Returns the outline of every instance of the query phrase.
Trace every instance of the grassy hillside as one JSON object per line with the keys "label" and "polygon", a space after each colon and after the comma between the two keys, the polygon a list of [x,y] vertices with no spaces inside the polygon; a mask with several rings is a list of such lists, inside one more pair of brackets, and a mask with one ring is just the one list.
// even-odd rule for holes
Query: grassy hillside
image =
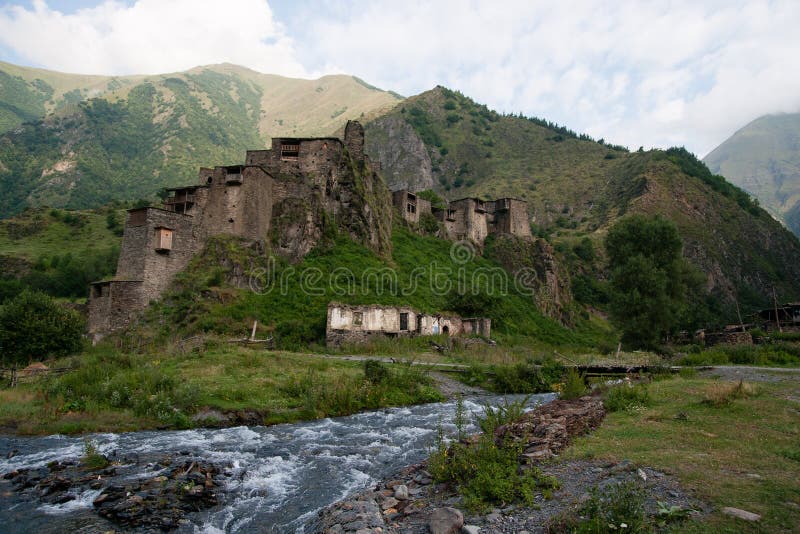
{"label": "grassy hillside", "polygon": [[198,166],[239,163],[247,149],[264,147],[272,136],[329,135],[351,118],[368,118],[394,104],[401,98],[348,76],[329,76],[316,80],[299,80],[267,75],[229,64],[196,68],[183,73],[154,76],[109,77],[69,75],[0,63],[0,134],[0,187],[0,217],[7,217],[29,206],[50,206],[82,209],[102,205],[112,200],[128,200],[151,196],[158,188],[194,182]]}
{"label": "grassy hillside", "polygon": [[[766,304],[775,285],[780,298],[797,298],[800,293],[800,243],[737,188],[709,172],[705,166],[685,150],[628,152],[539,119],[500,115],[455,92],[440,87],[404,101],[390,113],[368,124],[366,134],[381,143],[423,143],[429,157],[433,188],[451,200],[467,196],[492,198],[511,196],[527,200],[534,230],[549,237],[578,275],[585,272],[596,278],[599,259],[583,261],[572,252],[586,237],[598,253],[607,228],[627,212],[659,213],[676,222],[683,238],[685,255],[707,274],[707,287],[730,304],[735,297],[748,308]],[[382,160],[385,178],[393,185],[408,182],[406,161],[402,158]],[[408,132],[397,126],[400,122],[411,126],[416,136],[409,142]]]}
{"label": "grassy hillside", "polygon": [[[279,260],[274,263],[257,256],[234,238],[214,238],[206,249],[175,282],[175,289],[149,310],[141,330],[131,332],[132,339],[158,338],[207,332],[236,337],[248,336],[254,320],[258,320],[263,335],[273,335],[279,348],[292,349],[324,344],[327,304],[332,301],[357,304],[408,305],[429,313],[449,310],[467,316],[487,316],[493,319],[492,336],[507,345],[597,347],[614,347],[613,334],[606,328],[583,319],[571,330],[540,314],[532,297],[521,293],[510,282],[506,289],[500,285],[490,286],[474,274],[499,269],[498,265],[480,256],[464,265],[455,262],[450,254],[452,243],[441,239],[416,235],[405,229],[396,227],[393,236],[392,260],[387,262],[365,248],[342,236],[327,245],[314,250],[298,265],[285,264]],[[465,298],[458,296],[459,279],[471,284],[472,279],[479,279],[479,290]],[[251,279],[247,274],[234,281],[229,278],[232,264],[243,266],[238,272],[258,274]]]}
{"label": "grassy hillside", "polygon": [[800,236],[800,113],[788,114],[770,115],[758,118],[741,129],[706,156],[704,160],[712,171],[723,175],[755,196],[775,216],[786,223],[788,228]]}
{"label": "grassy hillside", "polygon": [[110,275],[115,271],[121,238],[124,210],[114,207],[108,207],[101,209],[88,211],[71,211],[55,209],[30,209],[16,217],[0,221],[0,302],[27,287],[42,290],[54,296],[78,300],[84,299],[88,293],[88,283]]}

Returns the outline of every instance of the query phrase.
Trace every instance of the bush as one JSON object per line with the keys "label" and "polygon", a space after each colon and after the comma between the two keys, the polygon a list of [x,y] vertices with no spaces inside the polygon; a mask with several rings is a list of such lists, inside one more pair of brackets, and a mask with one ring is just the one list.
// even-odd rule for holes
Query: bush
{"label": "bush", "polygon": [[716,346],[698,353],[688,354],[679,360],[681,365],[723,365],[727,364],[748,365],[800,365],[800,344],[788,342],[773,342],[773,343],[755,346],[751,345]]}
{"label": "bush", "polygon": [[489,386],[493,391],[500,393],[536,393],[549,392],[553,390],[553,384],[560,382],[564,373],[564,367],[559,363],[552,361],[548,361],[539,366],[531,362],[521,363],[511,366],[493,366],[494,377]]}
{"label": "bush", "polygon": [[609,389],[606,394],[604,400],[604,405],[607,410],[611,412],[629,410],[644,407],[650,404],[650,400],[648,391],[644,385],[640,385],[634,386],[626,383],[626,385],[616,386]]}
{"label": "bush", "polygon": [[16,365],[29,363],[34,358],[39,359],[62,356],[81,350],[84,328],[84,320],[77,312],[61,306],[45,294],[25,290],[0,308],[0,361],[6,364]]}
{"label": "bush", "polygon": [[583,375],[574,368],[569,368],[565,376],[563,388],[561,392],[560,398],[565,399],[574,399],[579,398],[585,395],[587,390],[585,379]]}
{"label": "bush", "polygon": [[594,487],[590,494],[590,498],[581,508],[579,515],[586,518],[570,531],[583,534],[617,531],[635,533],[642,533],[651,531],[645,509],[645,494],[642,485],[636,481],[626,481],[615,484],[611,484],[602,489]]}
{"label": "bush", "polygon": [[419,220],[419,225],[421,230],[426,234],[432,235],[436,233],[439,229],[439,223],[435,216],[430,213],[421,213]]}
{"label": "bush", "polygon": [[379,384],[385,382],[389,377],[389,371],[381,361],[377,360],[366,360],[364,363],[364,371],[366,380],[374,384]]}
{"label": "bush", "polygon": [[84,443],[84,455],[81,459],[81,463],[89,470],[99,470],[104,469],[110,465],[108,458],[98,452],[95,442],[87,439]]}
{"label": "bush", "polygon": [[448,448],[440,434],[435,450],[430,459],[428,468],[435,481],[456,485],[463,496],[465,507],[473,511],[484,511],[492,505],[507,505],[518,501],[532,506],[538,489],[554,489],[558,484],[554,478],[544,475],[535,467],[520,469],[518,458],[521,452],[521,446],[497,445],[492,435],[484,434],[475,443],[465,443],[457,442]]}
{"label": "bush", "polygon": [[525,407],[530,397],[529,396],[520,400],[508,402],[508,399],[504,399],[503,405],[495,407],[488,405],[484,405],[484,412],[482,416],[478,418],[478,425],[482,432],[492,436],[497,428],[519,419],[525,412]]}

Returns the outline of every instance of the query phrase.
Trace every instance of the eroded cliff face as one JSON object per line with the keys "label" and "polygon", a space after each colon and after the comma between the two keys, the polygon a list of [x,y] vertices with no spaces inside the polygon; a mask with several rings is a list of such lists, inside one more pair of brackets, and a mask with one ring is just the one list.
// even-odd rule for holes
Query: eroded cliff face
{"label": "eroded cliff face", "polygon": [[737,208],[734,201],[721,195],[712,195],[706,185],[679,172],[663,161],[649,166],[643,174],[644,183],[640,195],[630,201],[629,211],[633,213],[659,214],[675,221],[684,242],[684,256],[706,274],[706,288],[729,302],[748,300],[748,293],[763,296],[771,295],[774,287],[779,298],[790,298],[800,277],[800,265],[795,259],[800,256],[800,241],[764,212],[754,217]]}
{"label": "eroded cliff face", "polygon": [[278,195],[274,205],[270,231],[271,251],[295,263],[299,261],[314,248],[338,233],[347,234],[352,240],[365,246],[383,258],[391,257],[391,240],[392,210],[390,193],[382,179],[368,162],[354,158],[345,151],[335,166],[324,176],[316,176],[310,181],[307,176],[283,174],[276,176],[277,186],[290,193]]}
{"label": "eroded cliff face", "polygon": [[568,307],[572,300],[568,274],[556,260],[552,246],[544,240],[539,238],[518,237],[508,234],[501,234],[488,241],[483,255],[498,263],[513,276],[516,286],[522,290],[530,293],[539,311],[544,315],[556,320],[565,325],[572,323]]}
{"label": "eroded cliff face", "polygon": [[381,166],[381,173],[386,181],[389,188],[394,191],[404,189],[414,192],[433,188],[434,184],[431,159],[426,146],[417,134],[413,127],[404,120],[393,115],[388,115],[369,123],[366,127],[366,153],[374,160],[379,162]]}

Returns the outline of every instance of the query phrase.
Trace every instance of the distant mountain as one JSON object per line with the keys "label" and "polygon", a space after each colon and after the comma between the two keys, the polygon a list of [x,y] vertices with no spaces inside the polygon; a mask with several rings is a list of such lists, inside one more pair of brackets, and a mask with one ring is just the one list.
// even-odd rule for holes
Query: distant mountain
{"label": "distant mountain", "polygon": [[788,298],[800,297],[800,241],[754,203],[744,191],[709,172],[707,167],[683,149],[630,153],[622,147],[612,147],[543,120],[501,115],[457,93],[440,87],[408,99],[366,125],[367,152],[382,163],[384,177],[393,189],[408,188],[414,190],[431,188],[451,200],[469,196],[492,198],[510,196],[527,200],[534,229],[549,236],[569,260],[570,250],[588,236],[599,250],[607,228],[626,213],[660,214],[676,222],[684,241],[684,254],[705,273],[707,286],[724,301],[731,303],[735,297],[745,308],[765,304],[773,286]]}
{"label": "distant mountain", "polygon": [[328,76],[315,80],[294,79],[261,73],[229,64],[200,67],[181,73],[152,76],[115,77],[72,75],[0,63],[0,217],[6,217],[27,207],[44,205],[73,208],[95,207],[109,201],[149,197],[160,188],[194,181],[199,166],[240,163],[245,150],[264,146],[272,136],[310,136],[329,135],[341,128],[347,119],[367,119],[395,105],[403,97],[376,88],[353,76]]}
{"label": "distant mountain", "polygon": [[712,171],[723,175],[731,181],[751,193],[776,217],[783,221],[796,235],[800,236],[800,113],[763,116],[743,127],[705,157],[704,161]]}

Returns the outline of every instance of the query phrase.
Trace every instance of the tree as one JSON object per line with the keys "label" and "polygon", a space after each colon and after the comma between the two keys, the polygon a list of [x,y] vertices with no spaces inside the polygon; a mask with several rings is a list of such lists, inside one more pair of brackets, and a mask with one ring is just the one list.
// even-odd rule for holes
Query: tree
{"label": "tree", "polygon": [[610,309],[612,321],[622,330],[622,340],[626,345],[645,348],[655,348],[664,336],[675,329],[681,318],[687,303],[687,288],[692,279],[692,270],[682,255],[682,242],[674,224],[660,216],[650,217],[639,215],[633,215],[620,220],[611,228],[604,244],[609,259],[611,296]]}
{"label": "tree", "polygon": [[82,336],[84,329],[84,320],[77,312],[60,305],[43,293],[25,290],[0,308],[0,363],[14,367],[27,364],[34,358],[56,357],[66,355],[79,350],[82,345]]}

